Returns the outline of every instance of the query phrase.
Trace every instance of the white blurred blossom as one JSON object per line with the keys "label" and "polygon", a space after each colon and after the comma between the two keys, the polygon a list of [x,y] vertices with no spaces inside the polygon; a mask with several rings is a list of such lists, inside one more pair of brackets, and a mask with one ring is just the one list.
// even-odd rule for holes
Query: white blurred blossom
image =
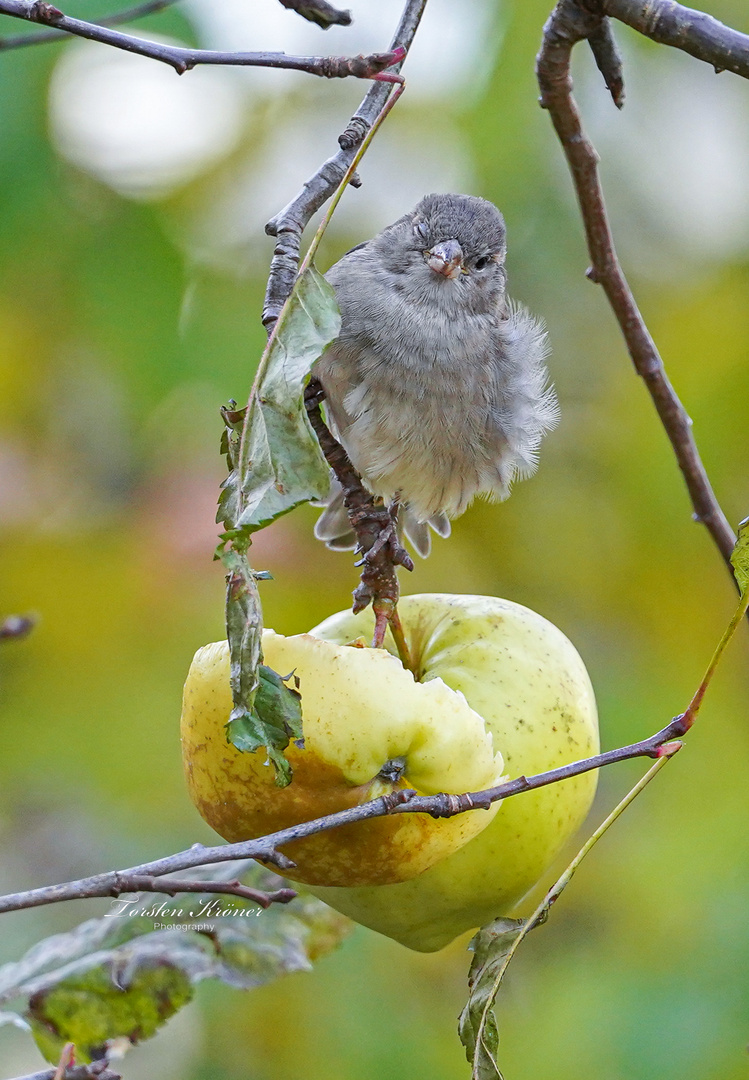
{"label": "white blurred blossom", "polygon": [[[241,201],[252,196],[240,190],[245,181],[260,189],[256,200],[267,217],[279,209],[279,192],[293,194],[286,180],[294,175],[297,186],[337,149],[336,138],[366,90],[367,83],[351,81],[327,83],[302,73],[250,68],[198,67],[180,77],[167,65],[92,42],[69,43],[55,68],[48,97],[52,137],[61,155],[121,193],[134,198],[159,198],[186,184],[232,151],[259,114],[269,133],[268,151],[253,137],[248,166],[227,183]],[[388,45],[402,9],[402,0],[381,0],[376,4],[353,1],[354,25],[323,31],[272,0],[221,0],[192,0],[185,6],[203,47],[231,51],[269,50],[308,55],[352,54],[382,50]],[[448,0],[432,0],[422,21],[407,65],[408,92],[398,113],[408,112],[408,103],[441,98],[465,101],[481,91],[497,46],[496,5],[488,0],[466,0],[458,6]],[[439,149],[427,132],[390,149],[391,179],[409,177],[413,193],[460,185],[464,174],[457,161],[469,153],[458,137],[443,142]],[[435,180],[430,185],[418,173],[430,158]],[[134,33],[160,41],[145,25]],[[359,202],[367,205],[374,193],[372,188]],[[380,143],[398,123],[392,120]]]}
{"label": "white blurred blossom", "polygon": [[180,76],[168,65],[93,42],[77,41],[67,46],[54,70],[49,91],[49,113],[52,138],[61,155],[120,192],[133,197],[157,197],[190,180],[235,148],[244,124],[245,100],[241,85],[229,73],[213,68],[199,68]]}
{"label": "white blurred blossom", "polygon": [[641,272],[653,274],[686,272],[685,255],[695,272],[700,259],[718,259],[743,254],[749,249],[749,89],[744,81],[729,73],[717,75],[711,67],[673,49],[633,47],[623,39],[626,104],[621,112],[616,111],[597,73],[583,55],[576,87],[585,125],[601,158],[601,174],[620,250]]}

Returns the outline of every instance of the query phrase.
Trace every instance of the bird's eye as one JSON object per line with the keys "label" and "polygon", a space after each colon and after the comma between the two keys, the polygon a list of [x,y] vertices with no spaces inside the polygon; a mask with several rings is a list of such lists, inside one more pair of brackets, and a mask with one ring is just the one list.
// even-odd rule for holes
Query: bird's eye
{"label": "bird's eye", "polygon": [[493,257],[490,255],[485,255],[476,260],[475,267],[479,271],[484,269],[493,261]]}
{"label": "bird's eye", "polygon": [[416,222],[413,227],[415,237],[422,243],[426,243],[428,238],[428,230],[425,222]]}

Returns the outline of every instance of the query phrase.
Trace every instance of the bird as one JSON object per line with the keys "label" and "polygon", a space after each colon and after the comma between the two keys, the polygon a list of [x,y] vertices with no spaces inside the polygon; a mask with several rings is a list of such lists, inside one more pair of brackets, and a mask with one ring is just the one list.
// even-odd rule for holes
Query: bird
{"label": "bird", "polygon": [[[423,558],[431,551],[430,529],[442,537],[450,535],[450,521],[462,514],[477,495],[493,500],[507,499],[513,482],[535,472],[541,440],[559,421],[558,403],[545,364],[550,349],[544,323],[506,295],[506,223],[497,207],[481,197],[453,193],[425,195],[413,210],[343,256],[324,276],[333,288],[342,319],[340,333],[313,366],[313,374],[323,386],[327,422],[369,491],[397,510],[399,531]],[[334,477],[314,534],[334,549],[356,545],[338,482]]]}

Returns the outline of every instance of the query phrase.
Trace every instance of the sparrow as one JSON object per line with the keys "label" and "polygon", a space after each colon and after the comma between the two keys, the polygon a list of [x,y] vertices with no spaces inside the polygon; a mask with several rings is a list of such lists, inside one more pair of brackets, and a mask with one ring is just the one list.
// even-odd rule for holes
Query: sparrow
{"label": "sparrow", "polygon": [[[459,194],[429,194],[412,211],[349,252],[324,275],[334,289],[342,320],[340,333],[312,368],[324,390],[327,422],[370,492],[398,509],[398,527],[422,558],[430,552],[430,528],[443,538],[450,534],[450,520],[460,516],[476,496],[506,500],[513,482],[535,472],[541,439],[558,421],[558,403],[544,363],[550,350],[544,324],[506,296],[506,228],[501,212],[486,199]],[[335,549],[355,546],[339,483],[333,478],[325,509],[316,524],[315,535]]]}

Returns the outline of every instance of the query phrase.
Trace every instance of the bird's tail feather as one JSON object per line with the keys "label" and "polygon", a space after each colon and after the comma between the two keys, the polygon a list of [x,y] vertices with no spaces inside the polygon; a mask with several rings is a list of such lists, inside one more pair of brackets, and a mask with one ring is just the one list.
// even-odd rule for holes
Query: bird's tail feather
{"label": "bird's tail feather", "polygon": [[[343,498],[343,492],[337,480],[332,480],[330,493],[326,501],[318,505],[325,506],[315,525],[314,535],[333,550],[342,550],[353,549],[357,541],[349,521]],[[431,538],[430,529],[443,538],[449,537],[451,529],[450,522],[444,513],[439,513],[433,516],[427,521],[419,521],[407,506],[401,506],[398,515],[398,535],[401,542],[404,536],[420,557],[425,558],[431,553]]]}

